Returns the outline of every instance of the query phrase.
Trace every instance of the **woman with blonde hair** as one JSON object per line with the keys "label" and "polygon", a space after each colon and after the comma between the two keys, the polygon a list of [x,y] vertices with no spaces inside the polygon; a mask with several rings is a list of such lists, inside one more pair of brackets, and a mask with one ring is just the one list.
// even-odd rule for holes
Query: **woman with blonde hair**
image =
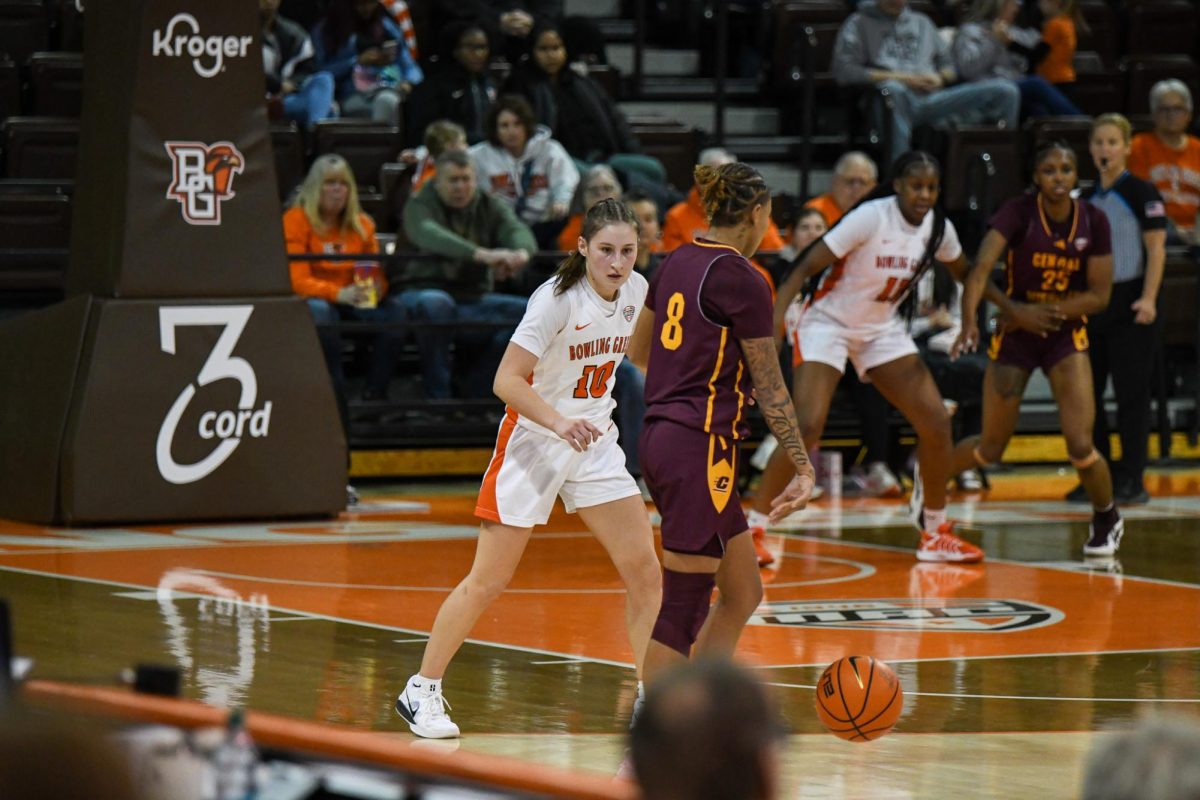
{"label": "woman with blonde hair", "polygon": [[[372,257],[379,252],[374,220],[361,210],[354,176],[346,159],[334,153],[317,157],[290,207],[282,217],[288,254],[364,254],[364,260],[292,260],[289,266],[293,292],[306,299],[315,321],[334,384],[343,421],[346,422],[345,377],[341,362],[341,339],[334,325],[344,319],[377,322],[406,320],[403,309],[387,297],[388,286],[380,261]],[[386,399],[388,386],[405,332],[389,328],[373,336],[371,364],[362,397],[368,400]]]}

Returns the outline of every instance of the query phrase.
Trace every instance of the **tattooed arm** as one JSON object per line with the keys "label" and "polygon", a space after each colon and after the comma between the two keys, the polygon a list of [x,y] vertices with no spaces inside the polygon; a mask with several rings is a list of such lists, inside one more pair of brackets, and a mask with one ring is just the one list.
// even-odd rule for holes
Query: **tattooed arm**
{"label": "tattooed arm", "polygon": [[752,339],[740,339],[739,343],[754,383],[757,403],[779,445],[788,455],[795,467],[797,475],[779,497],[773,499],[770,519],[773,524],[805,506],[810,498],[815,479],[815,474],[799,431],[795,410],[780,371],[778,354],[772,336]]}

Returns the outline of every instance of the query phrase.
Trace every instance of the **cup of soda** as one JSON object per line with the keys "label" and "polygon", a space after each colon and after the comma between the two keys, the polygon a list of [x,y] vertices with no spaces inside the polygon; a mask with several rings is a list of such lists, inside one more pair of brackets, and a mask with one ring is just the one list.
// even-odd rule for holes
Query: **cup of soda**
{"label": "cup of soda", "polygon": [[354,266],[354,284],[361,289],[361,299],[356,305],[361,308],[376,308],[379,300],[380,266],[377,262],[356,262]]}

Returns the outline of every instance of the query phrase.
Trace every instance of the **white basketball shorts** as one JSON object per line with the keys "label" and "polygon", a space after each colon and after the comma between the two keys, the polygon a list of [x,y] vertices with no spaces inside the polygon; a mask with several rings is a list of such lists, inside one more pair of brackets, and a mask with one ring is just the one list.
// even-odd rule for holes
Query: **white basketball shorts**
{"label": "white basketball shorts", "polygon": [[852,362],[861,380],[868,381],[867,373],[870,369],[919,352],[903,321],[896,316],[883,325],[848,327],[826,315],[818,309],[810,306],[798,314],[792,314],[789,308],[787,337],[793,348],[793,366],[807,361],[828,364],[844,374],[847,358]]}

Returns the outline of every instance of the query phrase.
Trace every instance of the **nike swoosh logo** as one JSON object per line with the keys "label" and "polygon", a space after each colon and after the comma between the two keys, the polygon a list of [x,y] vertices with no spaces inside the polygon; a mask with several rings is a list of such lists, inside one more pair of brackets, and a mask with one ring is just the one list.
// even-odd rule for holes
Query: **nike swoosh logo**
{"label": "nike swoosh logo", "polygon": [[587,323],[583,325],[576,325],[574,330],[578,331],[583,329],[591,325],[593,323]]}

